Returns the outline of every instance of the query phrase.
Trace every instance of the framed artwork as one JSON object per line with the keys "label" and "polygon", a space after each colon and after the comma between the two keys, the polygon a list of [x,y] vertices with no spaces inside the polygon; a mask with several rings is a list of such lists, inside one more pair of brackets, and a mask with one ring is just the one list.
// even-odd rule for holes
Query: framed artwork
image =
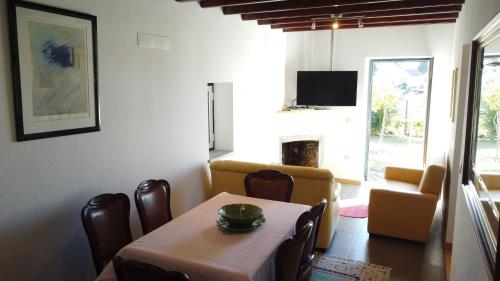
{"label": "framed artwork", "polygon": [[452,122],[455,122],[456,99],[457,94],[458,80],[459,70],[460,69],[456,68],[453,70],[452,77],[452,88],[450,106],[450,117]]}
{"label": "framed artwork", "polygon": [[16,136],[18,141],[22,141],[98,131],[100,131],[98,93],[97,51],[97,21],[95,16],[23,1],[9,1],[9,22],[12,64],[16,129]]}

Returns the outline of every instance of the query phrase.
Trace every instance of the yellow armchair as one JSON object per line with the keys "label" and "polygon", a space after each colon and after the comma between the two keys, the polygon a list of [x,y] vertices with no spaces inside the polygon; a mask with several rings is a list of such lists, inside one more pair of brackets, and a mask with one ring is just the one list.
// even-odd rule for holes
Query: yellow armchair
{"label": "yellow armchair", "polygon": [[370,196],[368,212],[368,231],[369,233],[382,235],[409,240],[425,242],[427,240],[442,186],[445,170],[442,164],[433,164],[428,166],[425,170],[394,167],[386,167],[384,177],[384,181],[370,191]]}

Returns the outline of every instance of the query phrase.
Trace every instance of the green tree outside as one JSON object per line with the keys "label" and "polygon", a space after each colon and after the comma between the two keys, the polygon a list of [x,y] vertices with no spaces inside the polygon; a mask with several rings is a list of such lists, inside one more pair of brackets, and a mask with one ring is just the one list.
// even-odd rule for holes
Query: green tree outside
{"label": "green tree outside", "polygon": [[378,89],[373,90],[372,111],[372,132],[378,133],[379,137],[379,143],[382,144],[383,142],[386,129],[389,125],[393,116],[397,113],[397,107],[398,95],[393,91],[384,90]]}
{"label": "green tree outside", "polygon": [[[491,93],[485,96],[485,100],[486,104],[490,111],[494,112],[495,116],[495,118],[490,117],[490,121],[491,125],[495,125],[495,131],[494,135],[496,139],[496,157],[498,158],[499,154],[500,144],[500,135],[497,133],[500,132],[500,88],[497,88],[493,90],[492,89]],[[491,112],[489,116],[493,115]]]}

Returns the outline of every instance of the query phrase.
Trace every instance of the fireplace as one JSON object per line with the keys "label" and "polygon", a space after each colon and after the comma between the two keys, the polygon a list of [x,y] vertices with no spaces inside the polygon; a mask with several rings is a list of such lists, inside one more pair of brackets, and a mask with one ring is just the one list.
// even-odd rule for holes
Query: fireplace
{"label": "fireplace", "polygon": [[291,137],[293,138],[282,138],[281,143],[281,152],[282,164],[287,165],[300,166],[315,167],[319,167],[320,161],[320,152],[319,154],[320,146],[320,142],[319,138],[298,139]]}

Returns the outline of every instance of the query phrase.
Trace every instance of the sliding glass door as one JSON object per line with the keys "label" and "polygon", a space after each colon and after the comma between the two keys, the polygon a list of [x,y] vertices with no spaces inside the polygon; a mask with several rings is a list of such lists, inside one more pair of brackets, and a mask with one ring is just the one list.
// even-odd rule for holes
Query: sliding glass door
{"label": "sliding glass door", "polygon": [[370,65],[370,83],[369,87],[368,120],[367,149],[365,165],[365,180],[375,180],[383,178],[384,168],[388,165],[393,165],[415,167],[423,167],[426,151],[427,129],[432,68],[432,58],[422,59],[401,59],[371,60]]}

